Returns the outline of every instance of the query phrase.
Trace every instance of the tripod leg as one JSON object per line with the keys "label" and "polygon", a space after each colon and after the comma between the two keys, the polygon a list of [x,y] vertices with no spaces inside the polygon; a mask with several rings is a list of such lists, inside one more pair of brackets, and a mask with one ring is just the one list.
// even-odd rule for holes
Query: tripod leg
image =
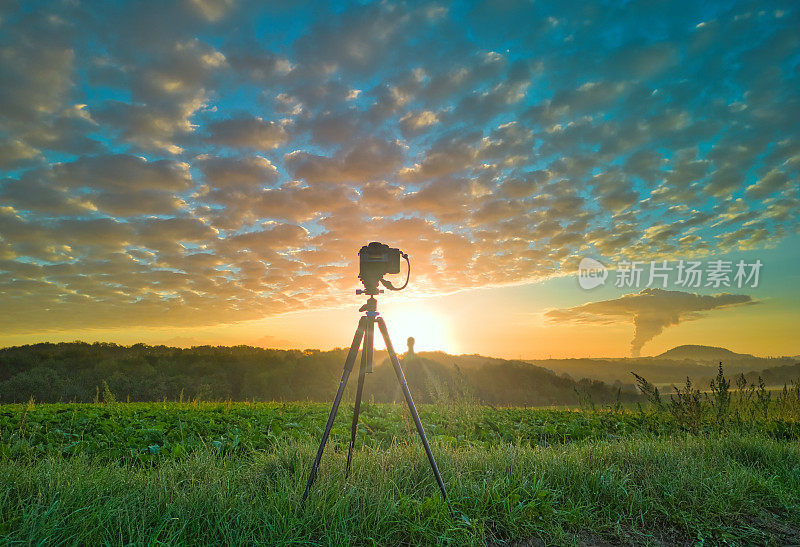
{"label": "tripod leg", "polygon": [[423,427],[416,409],[401,367],[397,356],[394,350],[384,321],[382,317],[378,317],[377,321],[398,380],[401,386],[406,401],[415,423],[417,431],[420,436],[430,464],[444,499],[453,514],[452,507],[450,507],[449,501],[444,484],[424,432]]}
{"label": "tripod leg", "polygon": [[344,366],[344,370],[337,393],[334,400],[326,425],[320,445],[310,472],[306,487],[301,502],[301,506],[303,506],[315,479],[322,455],[338,410],[339,405],[350,374],[352,370],[366,327],[367,318],[363,317],[360,320]]}
{"label": "tripod leg", "polygon": [[364,383],[366,371],[371,368],[373,347],[374,319],[368,316],[361,356],[361,361],[356,396],[355,400],[350,442],[346,466],[345,480],[349,475],[356,436]]}

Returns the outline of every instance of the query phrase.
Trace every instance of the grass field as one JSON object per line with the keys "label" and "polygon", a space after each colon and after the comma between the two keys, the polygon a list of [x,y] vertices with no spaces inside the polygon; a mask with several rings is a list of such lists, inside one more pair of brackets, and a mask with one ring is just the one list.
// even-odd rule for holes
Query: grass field
{"label": "grass field", "polygon": [[425,405],[420,410],[456,515],[451,515],[441,499],[410,419],[402,406],[366,404],[350,479],[343,480],[352,405],[343,405],[309,501],[303,511],[298,505],[329,406],[324,404],[234,403],[118,403],[0,406],[0,535],[5,543],[156,544],[160,543],[293,544],[454,544],[741,543],[800,543],[800,426],[791,406],[774,399],[746,414],[742,399],[733,398],[723,419],[708,399],[698,426],[663,408],[562,410],[483,407],[464,403]]}

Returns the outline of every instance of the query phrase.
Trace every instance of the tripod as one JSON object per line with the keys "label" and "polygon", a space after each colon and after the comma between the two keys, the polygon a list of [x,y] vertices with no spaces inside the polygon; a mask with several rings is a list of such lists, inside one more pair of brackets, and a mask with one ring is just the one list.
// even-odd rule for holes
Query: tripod
{"label": "tripod", "polygon": [[363,338],[363,345],[351,431],[351,435],[347,459],[345,478],[349,475],[361,403],[365,374],[372,371],[374,326],[377,322],[397,378],[400,384],[407,404],[412,415],[428,459],[444,500],[450,508],[445,487],[432,453],[397,356],[394,350],[384,321],[377,310],[377,302],[372,293],[364,291],[369,297],[366,304],[358,310],[366,313],[360,319],[345,362],[343,374],[326,425],[302,498],[301,505],[304,505],[316,476],[323,452],[339,407],[349,376],[353,369],[357,354]]}

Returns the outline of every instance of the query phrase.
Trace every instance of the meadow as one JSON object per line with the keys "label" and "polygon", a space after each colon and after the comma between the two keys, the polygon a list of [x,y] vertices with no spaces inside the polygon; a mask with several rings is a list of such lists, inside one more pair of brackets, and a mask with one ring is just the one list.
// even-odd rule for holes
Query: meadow
{"label": "meadow", "polygon": [[323,403],[181,402],[121,403],[107,390],[95,404],[17,404],[0,406],[0,534],[5,544],[158,544],[162,543],[289,544],[573,544],[800,543],[800,389],[794,385],[777,394],[752,385],[731,386],[722,374],[708,393],[689,385],[666,397],[642,379],[639,386],[650,400],[643,405],[594,405],[589,399],[576,409],[493,407],[459,399],[420,406],[420,413],[449,493],[453,514],[441,498],[408,414],[402,405],[367,402],[363,407],[352,474],[343,479],[353,403],[342,405],[315,485],[304,509],[298,505],[329,407]]}

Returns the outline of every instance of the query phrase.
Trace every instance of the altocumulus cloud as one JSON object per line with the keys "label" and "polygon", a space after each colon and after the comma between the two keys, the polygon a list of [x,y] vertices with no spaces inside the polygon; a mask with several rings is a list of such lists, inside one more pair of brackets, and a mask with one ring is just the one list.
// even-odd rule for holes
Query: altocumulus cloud
{"label": "altocumulus cloud", "polygon": [[551,321],[585,324],[590,323],[609,323],[627,320],[632,320],[635,328],[630,351],[634,357],[638,357],[644,344],[651,340],[666,328],[690,320],[702,317],[704,312],[740,305],[757,303],[749,296],[725,293],[713,295],[705,295],[652,288],[645,289],[638,293],[625,295],[616,299],[586,303],[572,308],[547,310],[544,315]]}
{"label": "altocumulus cloud", "polygon": [[[415,259],[415,289],[427,293],[532,281],[564,272],[582,255],[655,259],[770,246],[798,229],[799,12],[794,2],[646,4],[479,2],[469,7],[392,1],[327,9],[318,5],[224,1],[75,2],[5,2],[0,5],[0,314],[0,328],[5,334],[78,327],[210,324],[334,304],[354,283],[354,252],[368,240],[387,240],[405,248]],[[706,303],[655,293],[623,298],[624,314],[637,317],[636,349],[663,328],[701,311],[735,303],[729,296]],[[648,317],[636,307],[650,298],[682,303],[665,316]]]}

